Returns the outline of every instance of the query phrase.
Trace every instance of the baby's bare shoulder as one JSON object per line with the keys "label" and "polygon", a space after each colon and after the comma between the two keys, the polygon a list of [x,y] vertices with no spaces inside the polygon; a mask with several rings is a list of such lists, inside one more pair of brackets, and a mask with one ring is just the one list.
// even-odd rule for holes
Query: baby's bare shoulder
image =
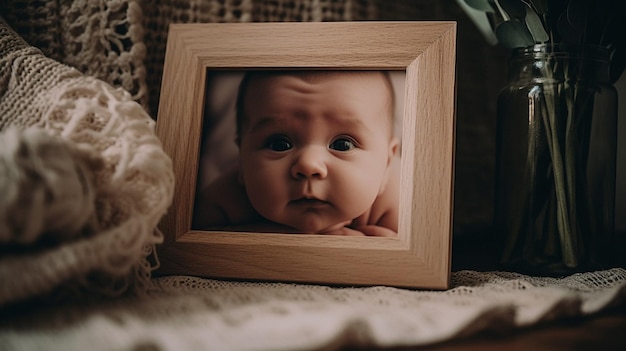
{"label": "baby's bare shoulder", "polygon": [[373,205],[372,213],[377,215],[375,219],[377,223],[371,223],[392,229],[397,232],[398,226],[399,208],[400,178],[400,171],[399,162],[394,162],[384,191],[379,195]]}
{"label": "baby's bare shoulder", "polygon": [[356,219],[353,223],[357,228],[372,227],[382,227],[390,229],[397,233],[398,228],[399,208],[399,200],[400,178],[399,174],[400,170],[398,161],[393,163],[385,188],[378,196],[367,213]]}

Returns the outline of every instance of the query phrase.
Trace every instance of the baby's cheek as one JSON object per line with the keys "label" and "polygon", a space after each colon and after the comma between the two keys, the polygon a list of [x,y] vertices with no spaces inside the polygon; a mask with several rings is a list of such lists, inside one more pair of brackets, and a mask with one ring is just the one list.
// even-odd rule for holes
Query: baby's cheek
{"label": "baby's cheek", "polygon": [[375,200],[379,192],[380,182],[375,179],[377,175],[368,174],[364,172],[361,172],[350,177],[345,177],[341,185],[337,187],[336,191],[344,207],[354,211],[359,215],[371,207]]}
{"label": "baby's cheek", "polygon": [[284,192],[276,178],[271,176],[259,175],[258,176],[248,181],[246,187],[247,194],[254,208],[261,214],[266,216],[275,211],[277,204],[281,203],[281,197],[284,197]]}

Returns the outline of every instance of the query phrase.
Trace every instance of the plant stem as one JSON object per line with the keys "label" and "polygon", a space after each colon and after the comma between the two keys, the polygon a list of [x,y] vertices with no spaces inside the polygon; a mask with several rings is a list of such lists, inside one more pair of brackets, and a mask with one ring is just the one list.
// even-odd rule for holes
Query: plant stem
{"label": "plant stem", "polygon": [[567,194],[569,193],[564,174],[564,164],[561,152],[560,141],[558,133],[558,117],[559,113],[558,99],[562,91],[560,84],[554,84],[554,71],[558,68],[555,64],[551,70],[549,64],[545,76],[550,78],[550,84],[544,84],[544,111],[542,118],[545,128],[548,147],[551,155],[553,171],[554,182],[557,200],[557,227],[562,253],[563,263],[570,267],[574,267],[578,265],[577,255],[571,239],[572,235],[568,208],[570,208]]}

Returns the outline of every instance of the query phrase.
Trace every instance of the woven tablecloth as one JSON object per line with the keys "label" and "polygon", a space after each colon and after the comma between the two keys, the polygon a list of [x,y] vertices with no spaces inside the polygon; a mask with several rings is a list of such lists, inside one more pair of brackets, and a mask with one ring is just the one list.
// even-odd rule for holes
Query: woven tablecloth
{"label": "woven tablecloth", "polygon": [[0,329],[0,350],[303,350],[334,349],[346,346],[392,346],[425,345],[472,335],[480,331],[526,327],[548,321],[593,314],[623,305],[626,301],[626,269],[616,268],[611,270],[578,274],[562,278],[537,278],[514,273],[463,271],[452,273],[452,289],[445,291],[419,291],[379,286],[362,288],[280,283],[236,282],[181,276],[154,278],[155,288],[147,296],[122,298],[98,302],[66,303],[50,306],[20,307],[3,316]]}

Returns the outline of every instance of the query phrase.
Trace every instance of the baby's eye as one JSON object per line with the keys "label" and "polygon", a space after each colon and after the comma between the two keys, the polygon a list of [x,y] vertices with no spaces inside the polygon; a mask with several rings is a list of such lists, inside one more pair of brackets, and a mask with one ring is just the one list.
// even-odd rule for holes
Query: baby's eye
{"label": "baby's eye", "polygon": [[349,151],[355,148],[356,147],[355,143],[352,139],[345,137],[335,139],[330,145],[329,148],[338,151]]}
{"label": "baby's eye", "polygon": [[289,138],[283,135],[271,135],[267,140],[264,147],[274,151],[280,152],[285,151],[292,149],[293,145]]}

